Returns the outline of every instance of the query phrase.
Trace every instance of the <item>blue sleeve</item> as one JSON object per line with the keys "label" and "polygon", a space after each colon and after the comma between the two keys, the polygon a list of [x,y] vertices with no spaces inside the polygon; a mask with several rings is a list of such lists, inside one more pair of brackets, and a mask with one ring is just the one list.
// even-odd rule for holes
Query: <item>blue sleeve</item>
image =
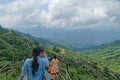
{"label": "blue sleeve", "polygon": [[25,61],[22,71],[20,76],[20,80],[23,80],[24,77],[27,72],[27,62]]}
{"label": "blue sleeve", "polygon": [[43,67],[48,67],[49,65],[48,59],[46,55],[45,57],[42,58],[43,62]]}

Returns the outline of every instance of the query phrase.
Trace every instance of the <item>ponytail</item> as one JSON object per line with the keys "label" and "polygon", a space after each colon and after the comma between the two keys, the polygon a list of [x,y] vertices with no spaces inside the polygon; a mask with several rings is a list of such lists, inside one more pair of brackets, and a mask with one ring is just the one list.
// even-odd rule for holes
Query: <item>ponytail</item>
{"label": "ponytail", "polygon": [[37,56],[39,56],[42,51],[43,53],[44,49],[40,47],[35,47],[34,49],[33,47],[32,57],[33,55],[32,67],[31,65],[32,69],[32,73],[34,78],[35,72],[37,72],[37,71],[39,67],[38,61],[37,60]]}
{"label": "ponytail", "polygon": [[32,67],[33,71],[32,69],[33,78],[35,74],[35,73],[38,69],[39,65],[37,61],[37,56],[34,56],[33,58]]}

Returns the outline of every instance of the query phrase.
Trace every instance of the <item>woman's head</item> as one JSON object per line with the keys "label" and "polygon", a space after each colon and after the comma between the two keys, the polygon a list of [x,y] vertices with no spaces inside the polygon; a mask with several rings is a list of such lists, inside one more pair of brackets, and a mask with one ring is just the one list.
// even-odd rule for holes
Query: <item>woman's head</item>
{"label": "woman's head", "polygon": [[44,48],[38,46],[33,48],[32,56],[35,57],[33,56],[38,56],[44,52]]}
{"label": "woman's head", "polygon": [[32,70],[33,68],[32,73],[34,78],[35,73],[38,69],[39,65],[37,61],[37,56],[39,56],[39,55],[44,53],[44,51],[45,53],[44,48],[40,47],[34,47],[32,53],[33,58],[32,65]]}
{"label": "woman's head", "polygon": [[56,59],[56,55],[54,55],[55,60]]}

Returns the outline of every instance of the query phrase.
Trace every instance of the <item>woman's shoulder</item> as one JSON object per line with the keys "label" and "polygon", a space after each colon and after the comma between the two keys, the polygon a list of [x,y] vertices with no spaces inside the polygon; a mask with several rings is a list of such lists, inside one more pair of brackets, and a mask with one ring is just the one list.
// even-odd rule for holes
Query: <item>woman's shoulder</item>
{"label": "woman's shoulder", "polygon": [[32,61],[34,59],[30,58],[27,58],[25,62],[27,63]]}

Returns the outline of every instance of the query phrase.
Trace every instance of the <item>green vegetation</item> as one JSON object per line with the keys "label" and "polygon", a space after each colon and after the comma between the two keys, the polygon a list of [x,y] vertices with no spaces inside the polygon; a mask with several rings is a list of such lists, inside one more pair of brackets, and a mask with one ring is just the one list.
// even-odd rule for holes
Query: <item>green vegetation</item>
{"label": "green vegetation", "polygon": [[25,54],[28,55],[31,53],[31,48],[35,45],[36,45],[40,44],[34,41],[30,41],[26,39],[22,36],[18,34],[12,30],[5,29],[1,27],[0,28],[0,61],[3,60],[9,60],[10,61],[19,59],[17,60],[21,60]]}
{"label": "green vegetation", "polygon": [[18,80],[19,76],[17,75],[20,75],[20,71],[19,68],[16,67],[19,66],[17,62],[16,60],[16,62],[8,61],[0,61],[0,80]]}
{"label": "green vegetation", "polygon": [[[73,52],[71,51],[65,50],[61,48],[59,48],[55,46],[56,47],[52,47],[47,50],[47,51],[49,54],[47,55],[56,54],[59,59],[60,60],[63,56],[65,60],[61,63],[61,67],[63,67],[65,69],[68,64],[68,71],[72,79],[73,80],[79,80],[77,79],[84,80],[113,80],[117,79],[117,78],[113,72],[112,72],[107,68],[99,64],[96,64],[96,62],[92,61],[91,58],[88,57],[82,54],[77,52]],[[73,60],[79,60],[83,63],[79,64],[74,64]],[[63,55],[63,50],[64,50],[64,54]]]}
{"label": "green vegetation", "polygon": [[[60,64],[61,68],[60,73],[65,77],[64,72],[65,74],[67,69],[72,80],[113,80],[118,79],[115,73],[111,72],[108,68],[100,64],[96,64],[96,62],[92,61],[92,59],[83,54],[79,53],[80,52],[75,52],[65,49],[61,48],[57,46],[53,46],[46,48],[46,50],[47,54],[48,52],[48,56],[57,55],[57,56],[61,63]],[[40,43],[39,43],[36,41],[32,41],[19,34],[12,30],[5,29],[1,27],[0,28],[0,69],[5,66],[6,64],[7,66],[5,67],[12,67],[16,65],[19,66],[19,61],[21,61],[26,54],[29,57],[31,57],[31,51],[34,45],[40,45],[44,46],[42,42]],[[11,74],[8,80],[15,80],[19,78],[20,73],[20,69],[14,68],[13,69],[9,68],[7,69],[2,71],[0,70],[0,80],[4,78],[7,74],[1,76],[1,74],[3,74],[8,71],[11,70],[13,70],[8,73]],[[75,60],[80,61],[81,61],[78,65],[78,62],[76,65]],[[60,76],[59,79],[59,80],[63,80]],[[16,62],[13,62],[14,61]]]}
{"label": "green vegetation", "polygon": [[120,41],[116,41],[108,44],[101,45],[92,50],[85,51],[84,53],[89,55],[90,56],[96,61],[99,63],[104,64],[102,65],[106,66],[112,71],[120,74]]}

